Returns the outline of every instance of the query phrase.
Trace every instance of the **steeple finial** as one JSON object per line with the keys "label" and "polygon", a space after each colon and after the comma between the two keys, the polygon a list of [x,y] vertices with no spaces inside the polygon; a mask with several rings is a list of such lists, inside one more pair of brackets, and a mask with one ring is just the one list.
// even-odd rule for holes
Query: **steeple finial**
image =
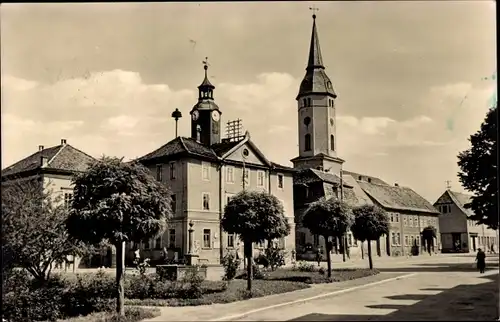
{"label": "steeple finial", "polygon": [[208,62],[208,57],[205,57],[205,60],[202,61],[204,68],[204,79],[201,85],[198,86],[199,92],[199,99],[213,99],[213,91],[215,87],[210,82],[208,78],[207,72],[208,68],[210,65]]}
{"label": "steeple finial", "polygon": [[313,11],[313,19],[316,19],[316,11],[319,11],[319,8],[316,8],[314,4],[312,7],[308,7],[310,8],[308,9]]}
{"label": "steeple finial", "polygon": [[322,68],[324,69],[320,47],[318,35],[316,25],[316,16],[315,12],[319,10],[319,9],[313,6],[313,7],[308,8],[314,12],[313,16],[313,25],[311,38],[309,55],[308,60],[308,64],[306,69]]}

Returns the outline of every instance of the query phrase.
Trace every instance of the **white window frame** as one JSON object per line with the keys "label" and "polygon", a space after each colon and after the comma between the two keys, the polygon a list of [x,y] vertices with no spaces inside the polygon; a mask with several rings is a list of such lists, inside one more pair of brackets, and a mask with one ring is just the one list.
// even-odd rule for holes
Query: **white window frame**
{"label": "white window frame", "polygon": [[[284,190],[284,174],[280,173],[278,173],[277,176],[277,188],[280,190]],[[282,187],[280,187],[280,176],[282,179]]]}
{"label": "white window frame", "polygon": [[[202,180],[206,181],[210,181],[210,170],[211,166],[210,162],[208,162],[202,161],[201,172],[202,170]],[[205,175],[206,172],[206,177]]]}
{"label": "white window frame", "polygon": [[[266,175],[265,171],[259,170],[257,172],[257,186],[260,187],[264,187],[265,185],[265,179]],[[262,180],[262,182],[258,182],[260,181],[261,178]]]}
{"label": "white window frame", "polygon": [[[211,229],[207,228],[204,228],[202,232],[203,232],[203,241],[202,248],[205,249],[212,249],[212,233]],[[207,231],[209,232],[208,237],[209,235],[209,239],[208,241],[209,245],[208,248],[205,244],[205,232]]]}
{"label": "white window frame", "polygon": [[[235,168],[236,167],[228,165],[230,166],[226,166],[226,174],[225,178],[227,183],[234,183],[234,176]],[[228,174],[230,173],[231,175]],[[229,171],[230,170],[232,171]]]}
{"label": "white window frame", "polygon": [[400,232],[396,232],[396,238],[398,247],[399,246],[401,246],[401,234]]}
{"label": "white window frame", "polygon": [[[206,192],[202,192],[202,210],[206,211],[210,211],[211,205],[211,200],[210,200],[211,198],[210,193]],[[205,209],[205,205],[204,198],[206,194],[208,197],[208,209]]]}
{"label": "white window frame", "polygon": [[[236,238],[236,234],[232,233],[227,233],[227,247],[230,248],[235,248],[236,246],[236,241],[235,243]],[[232,238],[232,244],[234,245],[230,246],[229,244],[229,240],[231,236]]]}
{"label": "white window frame", "polygon": [[406,215],[403,215],[403,226],[408,226],[408,220]]}
{"label": "white window frame", "polygon": [[157,164],[156,167],[156,180],[160,182],[164,181],[163,180],[163,165],[161,164]]}

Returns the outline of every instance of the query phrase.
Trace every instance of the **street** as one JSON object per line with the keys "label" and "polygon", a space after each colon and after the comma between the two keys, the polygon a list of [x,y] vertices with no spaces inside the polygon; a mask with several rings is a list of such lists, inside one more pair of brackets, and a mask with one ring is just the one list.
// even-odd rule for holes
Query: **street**
{"label": "street", "polygon": [[[496,319],[498,314],[498,258],[491,256],[487,261],[488,268],[485,274],[479,274],[474,267],[474,255],[457,255],[449,254],[416,259],[384,260],[374,261],[381,274],[371,277],[339,283],[317,285],[305,290],[226,304],[220,304],[198,307],[162,307],[162,315],[152,320],[159,321],[199,320],[226,321],[275,321],[279,320],[314,321],[321,320],[325,321],[402,320],[459,320]],[[337,264],[335,267],[353,265],[347,263]]]}

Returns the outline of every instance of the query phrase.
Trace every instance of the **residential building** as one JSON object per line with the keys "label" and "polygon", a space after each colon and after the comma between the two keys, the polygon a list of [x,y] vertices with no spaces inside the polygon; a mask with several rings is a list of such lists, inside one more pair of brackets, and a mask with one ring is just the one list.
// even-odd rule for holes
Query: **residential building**
{"label": "residential building", "polygon": [[[337,137],[336,102],[337,95],[330,79],[326,73],[321,52],[316,23],[316,15],[313,15],[313,24],[306,73],[301,83],[297,97],[298,111],[299,156],[291,160],[296,171],[294,178],[294,206],[295,210],[297,258],[312,259],[317,249],[325,250],[323,237],[311,235],[301,224],[304,213],[310,203],[322,197],[331,198],[341,198],[352,206],[367,204],[374,204],[386,210],[390,216],[391,226],[389,234],[373,242],[373,248],[379,256],[388,255],[405,255],[410,253],[421,245],[420,233],[425,225],[431,224],[438,229],[438,212],[430,203],[410,188],[390,185],[378,178],[342,170],[345,161],[338,156],[338,142],[343,141]],[[367,246],[355,241],[352,234],[348,231],[347,240],[351,257],[365,251]],[[334,252],[338,252],[341,244],[341,240],[333,240]]]}
{"label": "residential building", "polygon": [[[54,198],[60,197],[60,200],[69,206],[73,196],[73,186],[71,180],[74,174],[86,170],[89,162],[94,161],[94,158],[80,150],[68,144],[66,139],[61,139],[60,145],[46,148],[42,145],[38,146],[38,151],[6,168],[2,170],[1,178],[2,182],[7,182],[15,180],[19,180],[32,179],[42,181],[44,189],[50,190]],[[103,258],[97,256],[94,260],[96,261],[95,266],[112,265],[110,258]],[[75,261],[76,266],[78,267],[80,260],[78,257]],[[92,263],[84,263],[89,267]],[[103,253],[103,257],[107,255]]]}
{"label": "residential building", "polygon": [[[243,246],[237,237],[224,231],[219,223],[224,213],[224,208],[232,196],[243,190],[266,191],[276,196],[284,205],[285,213],[292,227],[292,233],[278,243],[290,254],[295,247],[295,237],[293,203],[293,169],[271,162],[252,141],[248,131],[242,136],[237,130],[241,124],[235,124],[234,133],[226,138],[221,139],[221,110],[214,100],[214,87],[207,78],[208,65],[204,65],[205,77],[199,88],[198,101],[190,111],[191,121],[191,137],[177,137],[155,150],[137,159],[141,163],[150,169],[157,179],[168,186],[172,193],[172,207],[174,214],[165,233],[156,240],[148,240],[138,244],[129,243],[127,254],[129,260],[134,256],[133,251],[138,248],[142,249],[143,256],[150,258],[154,261],[161,261],[163,257],[163,249],[166,248],[169,259],[182,259],[188,251],[188,235],[189,223],[193,223],[194,250],[200,263],[219,264],[222,257],[230,250],[238,250],[241,257],[243,253]],[[266,243],[254,246],[256,255],[264,247]]]}
{"label": "residential building", "polygon": [[442,253],[459,252],[475,252],[478,248],[482,248],[486,252],[491,251],[492,245],[497,245],[498,241],[498,230],[494,230],[487,227],[488,225],[480,224],[469,218],[475,213],[470,209],[466,208],[466,205],[471,202],[471,195],[455,192],[447,189],[438,199],[433,205],[440,211],[439,222],[442,244]]}

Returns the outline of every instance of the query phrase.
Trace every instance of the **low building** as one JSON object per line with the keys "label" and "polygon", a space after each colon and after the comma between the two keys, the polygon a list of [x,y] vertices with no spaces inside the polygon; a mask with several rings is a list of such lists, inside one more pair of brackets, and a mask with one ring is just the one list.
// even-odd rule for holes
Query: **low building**
{"label": "low building", "polygon": [[[171,190],[173,217],[166,232],[156,240],[147,240],[138,244],[128,243],[127,260],[132,261],[136,249],[141,249],[141,257],[150,258],[152,262],[161,262],[165,260],[182,260],[189,250],[189,223],[193,224],[194,251],[200,264],[218,264],[227,251],[238,250],[241,257],[244,249],[237,236],[225,232],[220,225],[225,206],[231,197],[244,189],[249,190],[266,191],[276,196],[284,205],[285,213],[292,227],[291,234],[278,243],[290,254],[295,247],[295,234],[293,204],[293,169],[270,162],[252,141],[248,132],[244,135],[240,135],[241,124],[234,122],[233,135],[221,140],[220,110],[213,98],[214,87],[209,81],[206,75],[207,66],[205,64],[205,78],[199,87],[199,99],[191,111],[191,137],[177,137],[156,150],[136,159],[151,170],[156,179],[167,185]],[[255,245],[255,256],[266,245]]]}
{"label": "low building", "polygon": [[434,205],[440,212],[439,220],[441,232],[442,248],[442,253],[461,252],[467,253],[481,248],[486,251],[491,251],[492,245],[498,244],[498,230],[494,230],[487,227],[488,225],[480,224],[469,218],[474,214],[472,210],[465,207],[471,200],[471,195],[455,192],[448,189],[437,200]]}
{"label": "low building", "polygon": [[[2,170],[1,178],[2,182],[7,182],[15,180],[32,179],[42,181],[44,189],[50,190],[54,198],[61,197],[61,201],[69,206],[73,195],[73,186],[71,181],[73,174],[87,170],[88,163],[94,161],[94,158],[80,150],[67,143],[66,139],[61,139],[60,145],[46,148],[42,145],[39,146],[38,151],[6,168]],[[102,257],[96,256],[94,266],[112,265],[111,260],[104,252]],[[75,260],[76,267],[78,267],[80,259]],[[89,267],[92,263],[85,263]]]}

